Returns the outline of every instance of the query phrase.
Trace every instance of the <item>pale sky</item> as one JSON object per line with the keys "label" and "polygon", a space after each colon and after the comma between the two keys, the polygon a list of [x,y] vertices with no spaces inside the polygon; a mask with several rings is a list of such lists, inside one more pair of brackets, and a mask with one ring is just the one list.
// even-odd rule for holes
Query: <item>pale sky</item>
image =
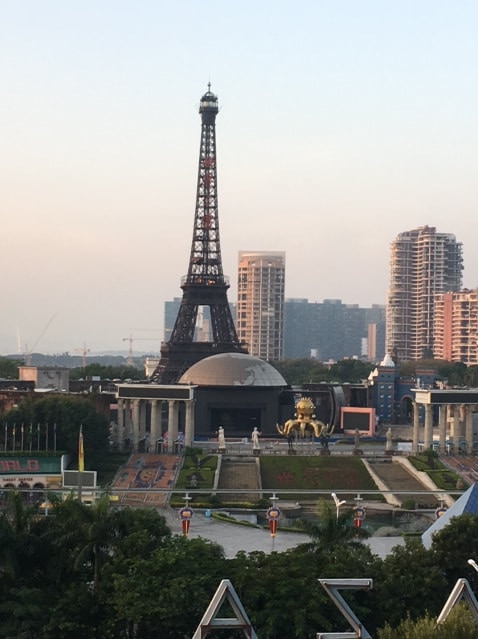
{"label": "pale sky", "polygon": [[159,350],[165,300],[181,296],[180,279],[187,271],[193,227],[200,134],[199,101],[210,79],[221,109],[216,121],[220,231],[224,271],[231,279],[230,301],[235,302],[238,251],[243,250],[286,251],[286,297],[302,297],[314,301],[332,298],[363,306],[385,303],[389,272],[389,244],[399,233],[426,224],[455,235],[464,245],[464,287],[478,287],[477,213],[478,125],[478,3],[474,0],[311,0],[307,1],[158,0],[0,0],[0,115],[1,119],[0,168],[2,303],[0,354],[16,353],[26,348],[52,354],[87,347],[92,352],[128,349],[123,338],[136,334],[135,350]]}

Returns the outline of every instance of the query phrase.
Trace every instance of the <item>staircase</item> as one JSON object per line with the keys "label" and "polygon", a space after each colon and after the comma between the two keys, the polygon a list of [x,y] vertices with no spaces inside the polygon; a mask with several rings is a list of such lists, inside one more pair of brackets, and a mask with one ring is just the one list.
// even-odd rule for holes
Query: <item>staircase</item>
{"label": "staircase", "polygon": [[399,463],[394,463],[390,460],[380,462],[368,460],[371,468],[381,481],[391,490],[406,491],[410,491],[410,493],[397,495],[396,498],[402,503],[408,499],[412,499],[423,508],[436,508],[439,503],[435,495],[431,494],[426,494],[414,493],[414,491],[423,491],[427,488]]}
{"label": "staircase", "polygon": [[222,495],[222,498],[228,501],[254,501],[258,498],[259,494],[244,493],[240,494],[240,489],[253,490],[261,490],[259,475],[256,458],[250,457],[228,457],[222,458],[218,487],[220,489],[232,489],[237,492],[233,494]]}

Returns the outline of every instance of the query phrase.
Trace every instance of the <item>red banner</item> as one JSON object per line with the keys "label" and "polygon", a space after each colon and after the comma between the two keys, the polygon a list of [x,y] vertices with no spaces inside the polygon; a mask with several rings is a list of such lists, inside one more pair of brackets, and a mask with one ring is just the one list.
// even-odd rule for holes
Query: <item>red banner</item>
{"label": "red banner", "polygon": [[272,505],[267,511],[266,516],[268,520],[271,537],[274,537],[276,534],[278,521],[281,515],[280,509]]}
{"label": "red banner", "polygon": [[181,518],[182,529],[184,536],[188,535],[191,519],[193,515],[193,510],[187,506],[182,508],[179,512],[180,520]]}
{"label": "red banner", "polygon": [[277,519],[269,519],[269,525],[270,533],[271,537],[275,537],[277,529]]}

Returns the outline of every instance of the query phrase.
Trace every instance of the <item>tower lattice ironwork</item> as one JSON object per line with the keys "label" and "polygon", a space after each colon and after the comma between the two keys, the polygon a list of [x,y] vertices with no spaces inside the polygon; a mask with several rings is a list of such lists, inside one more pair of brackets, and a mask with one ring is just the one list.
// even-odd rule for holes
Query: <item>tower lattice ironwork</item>
{"label": "tower lattice ironwork", "polygon": [[[167,384],[176,382],[187,369],[199,360],[214,354],[229,352],[247,353],[245,347],[239,342],[227,297],[229,284],[223,273],[220,245],[218,209],[215,119],[218,112],[218,101],[208,84],[208,90],[201,98],[199,110],[201,117],[201,134],[194,227],[188,272],[181,282],[183,293],[181,304],[169,341],[162,344],[160,361],[150,381]],[[212,341],[206,342],[194,341],[199,307],[209,307],[212,337]]]}

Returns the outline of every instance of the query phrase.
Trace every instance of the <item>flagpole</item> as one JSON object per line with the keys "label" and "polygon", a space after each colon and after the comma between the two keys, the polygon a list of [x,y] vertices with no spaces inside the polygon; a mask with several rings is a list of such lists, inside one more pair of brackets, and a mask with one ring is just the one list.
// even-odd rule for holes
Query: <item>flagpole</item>
{"label": "flagpole", "polygon": [[84,447],[83,438],[82,425],[80,425],[80,428],[78,444],[78,501],[82,502],[82,476],[84,469]]}
{"label": "flagpole", "polygon": [[21,429],[21,452],[23,452],[24,448],[24,425],[22,422]]}

